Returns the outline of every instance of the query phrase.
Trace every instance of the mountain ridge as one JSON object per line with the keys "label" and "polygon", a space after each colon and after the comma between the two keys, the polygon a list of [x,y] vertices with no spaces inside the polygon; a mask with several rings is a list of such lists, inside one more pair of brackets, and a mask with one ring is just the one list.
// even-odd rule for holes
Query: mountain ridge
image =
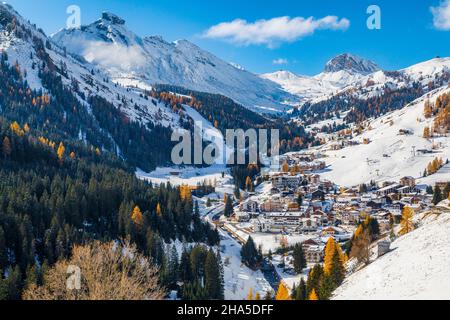
{"label": "mountain ridge", "polygon": [[[155,84],[170,84],[204,92],[221,94],[231,98],[241,104],[261,113],[276,113],[285,111],[284,101],[293,98],[291,94],[287,93],[276,83],[262,79],[258,76],[224,61],[187,40],[180,40],[173,42],[168,42],[159,36],[152,36],[140,37],[128,29],[122,23],[123,19],[109,13],[104,13],[101,19],[78,29],[64,29],[53,35],[52,40],[58,45],[65,48],[70,52],[83,57],[110,75],[113,80],[125,85],[129,85],[131,80],[136,80],[133,85],[145,87]],[[113,23],[112,20],[120,22],[120,24]]]}

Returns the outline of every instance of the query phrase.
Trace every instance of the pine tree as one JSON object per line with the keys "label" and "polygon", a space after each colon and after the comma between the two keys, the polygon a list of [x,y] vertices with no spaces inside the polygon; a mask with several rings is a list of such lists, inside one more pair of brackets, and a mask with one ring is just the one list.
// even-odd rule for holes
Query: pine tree
{"label": "pine tree", "polygon": [[230,196],[226,196],[225,199],[225,205],[224,214],[226,217],[230,217],[233,213],[233,204],[232,200]]}
{"label": "pine tree", "polygon": [[301,274],[304,268],[306,268],[307,264],[306,258],[301,244],[296,244],[293,251],[294,265],[294,269],[297,274]]}
{"label": "pine tree", "polygon": [[10,156],[12,152],[11,145],[10,141],[8,137],[6,137],[3,139],[2,148],[2,152],[5,159],[10,157]]}
{"label": "pine tree", "polygon": [[303,197],[301,193],[299,193],[297,199],[297,203],[300,208],[303,204]]}
{"label": "pine tree", "polygon": [[295,301],[296,300],[302,301],[306,300],[307,296],[306,288],[306,284],[303,278],[302,278],[299,285],[296,289]]}
{"label": "pine tree", "polygon": [[324,274],[323,268],[321,265],[317,264],[310,270],[306,284],[306,288],[307,296],[308,298],[311,293],[313,289],[317,292],[316,293],[318,292],[320,287],[323,280]]}
{"label": "pine tree", "polygon": [[273,300],[273,297],[272,292],[268,291],[267,291],[264,297],[264,300],[267,301]]}
{"label": "pine tree", "polygon": [[337,287],[341,285],[345,277],[346,272],[345,267],[337,250],[335,250],[332,260],[331,265],[330,275],[333,281],[336,286]]}
{"label": "pine tree", "polygon": [[183,250],[180,261],[179,266],[179,274],[180,280],[186,283],[190,281],[192,277],[191,267],[190,262],[190,258],[189,254],[186,249],[187,248],[183,248]]}
{"label": "pine tree", "polygon": [[440,187],[438,186],[436,186],[434,190],[433,200],[432,201],[434,205],[436,205],[442,201],[443,199],[442,193]]}
{"label": "pine tree", "polygon": [[410,207],[406,206],[403,211],[401,222],[401,227],[399,233],[400,235],[404,235],[414,230],[414,225],[413,221],[414,211]]}
{"label": "pine tree", "polygon": [[443,197],[444,199],[448,199],[450,195],[450,183],[447,183],[444,189],[443,193]]}
{"label": "pine tree", "polygon": [[174,244],[171,249],[170,256],[168,257],[167,276],[167,283],[169,288],[172,289],[176,288],[176,284],[178,280],[178,276],[179,266],[177,249],[176,248]]}
{"label": "pine tree", "polygon": [[242,246],[241,253],[242,262],[250,268],[255,270],[261,262],[262,258],[259,251],[257,249],[252,237],[250,236],[245,244]]}
{"label": "pine tree", "polygon": [[223,281],[222,276],[220,270],[220,266],[216,254],[210,249],[207,254],[205,262],[205,289],[209,298],[212,299],[218,300],[223,298],[223,290],[222,285]]}

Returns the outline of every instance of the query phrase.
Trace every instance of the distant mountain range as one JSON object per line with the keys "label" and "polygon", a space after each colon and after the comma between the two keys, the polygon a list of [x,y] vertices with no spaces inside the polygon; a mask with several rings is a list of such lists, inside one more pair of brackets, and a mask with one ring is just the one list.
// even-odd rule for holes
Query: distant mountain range
{"label": "distant mountain range", "polygon": [[399,89],[419,83],[426,87],[431,82],[440,80],[450,73],[450,58],[437,58],[397,71],[385,71],[380,69],[374,62],[349,54],[342,54],[331,60],[325,66],[324,72],[312,77],[297,75],[288,71],[279,71],[274,73],[264,74],[260,76],[279,84],[288,92],[299,97],[302,102],[316,102],[329,99],[336,94],[346,91],[351,91],[360,98],[366,98],[376,95],[383,94],[385,88],[395,89]]}
{"label": "distant mountain range", "polygon": [[393,72],[385,72],[374,62],[348,53],[342,54],[330,60],[326,65],[323,72],[313,77],[297,75],[288,71],[282,71],[260,75],[253,74],[237,64],[226,62],[186,40],[180,40],[172,43],[166,42],[162,37],[152,36],[141,38],[127,28],[125,20],[111,13],[104,12],[99,20],[78,29],[63,29],[51,37],[54,42],[68,51],[82,57],[102,70],[116,82],[126,86],[133,86],[146,89],[155,84],[168,84],[204,92],[222,94],[251,109],[260,113],[277,113],[289,110],[294,105],[325,100],[340,92],[351,89],[363,97],[382,93],[385,86],[401,88],[417,81],[431,81],[449,70],[450,59],[435,59],[404,70]]}

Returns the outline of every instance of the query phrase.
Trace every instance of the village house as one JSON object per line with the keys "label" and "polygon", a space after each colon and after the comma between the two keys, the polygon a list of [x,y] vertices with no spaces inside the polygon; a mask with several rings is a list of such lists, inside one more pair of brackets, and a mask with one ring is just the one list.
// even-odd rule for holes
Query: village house
{"label": "village house", "polygon": [[246,222],[250,221],[251,216],[250,216],[249,212],[241,211],[236,211],[234,214],[234,219],[238,222]]}
{"label": "village house", "polygon": [[281,174],[279,175],[274,175],[271,179],[272,185],[273,187],[281,190],[286,189],[296,189],[300,186],[303,181],[303,179],[301,175],[295,175]]}
{"label": "village house", "polygon": [[392,194],[394,194],[398,192],[397,190],[402,186],[399,184],[394,183],[394,184],[389,185],[382,188],[376,191],[377,195],[380,196],[386,196]]}
{"label": "village house", "polygon": [[416,185],[416,181],[414,177],[408,176],[400,179],[400,185],[402,185],[404,187],[410,187],[414,188]]}
{"label": "village house", "polygon": [[279,199],[274,198],[273,200],[272,198],[264,202],[260,205],[260,210],[263,212],[278,212],[283,211],[284,206]]}
{"label": "village house", "polygon": [[323,250],[319,247],[321,246],[310,246],[306,248],[305,253],[305,257],[307,261],[307,263],[314,264],[316,264],[322,262],[324,255]]}
{"label": "village house", "polygon": [[248,199],[240,204],[240,210],[244,212],[250,212],[254,213],[258,212],[259,208],[258,202],[250,199]]}

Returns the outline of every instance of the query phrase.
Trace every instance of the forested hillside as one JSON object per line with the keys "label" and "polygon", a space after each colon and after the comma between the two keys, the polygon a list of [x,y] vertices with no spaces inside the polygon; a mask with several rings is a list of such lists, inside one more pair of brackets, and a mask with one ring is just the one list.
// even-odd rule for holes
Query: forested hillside
{"label": "forested hillside", "polygon": [[218,129],[225,135],[227,129],[241,129],[245,130],[252,129],[279,129],[280,139],[280,152],[282,153],[304,149],[310,146],[320,145],[320,141],[305,131],[304,127],[293,121],[289,121],[284,117],[272,118],[266,117],[247,109],[241,105],[226,97],[221,95],[198,92],[179,87],[166,85],[156,85],[154,91],[148,92],[152,97],[164,102],[173,109],[178,112],[182,112],[184,104],[196,109],[204,118],[209,120]]}
{"label": "forested hillside", "polygon": [[[185,280],[185,290],[181,293],[186,299],[203,298],[220,298],[223,291],[220,258],[214,249],[219,243],[219,233],[201,220],[190,193],[169,185],[156,187],[137,179],[134,174],[136,166],[149,171],[167,163],[170,158],[172,127],[130,117],[125,110],[97,94],[100,88],[92,83],[92,88],[85,90],[90,82],[82,83],[70,76],[74,72],[63,62],[54,62],[54,56],[59,57],[43,34],[17,17],[6,6],[0,5],[0,36],[14,44],[20,43],[30,51],[19,53],[30,63],[28,69],[9,57],[6,50],[1,50],[0,67],[0,299],[20,299],[24,290],[32,285],[46,286],[45,275],[58,261],[69,260],[74,244],[89,245],[94,240],[105,242],[127,239],[158,268],[159,285],[166,294]],[[185,244],[185,253],[189,266],[174,253],[175,244]],[[126,91],[118,88],[117,98],[129,101],[118,93]],[[135,103],[134,110],[142,108]],[[156,107],[149,99],[148,105]]]}
{"label": "forested hillside", "polygon": [[137,179],[124,168],[122,164],[92,148],[81,147],[63,142],[56,144],[35,136],[34,129],[24,130],[16,123],[8,123],[3,117],[0,122],[2,147],[0,178],[0,269],[8,272],[2,274],[15,274],[1,281],[2,297],[15,299],[20,297],[21,289],[30,281],[38,281],[34,273],[40,273],[59,259],[67,257],[73,245],[96,239],[104,241],[128,237],[161,268],[162,283],[170,286],[176,283],[170,277],[178,278],[178,269],[170,271],[165,242],[169,243],[177,239],[186,242],[200,242],[215,246],[219,240],[217,233],[201,221],[198,214],[194,214],[192,198],[180,193],[179,188],[165,187],[155,188]]}

